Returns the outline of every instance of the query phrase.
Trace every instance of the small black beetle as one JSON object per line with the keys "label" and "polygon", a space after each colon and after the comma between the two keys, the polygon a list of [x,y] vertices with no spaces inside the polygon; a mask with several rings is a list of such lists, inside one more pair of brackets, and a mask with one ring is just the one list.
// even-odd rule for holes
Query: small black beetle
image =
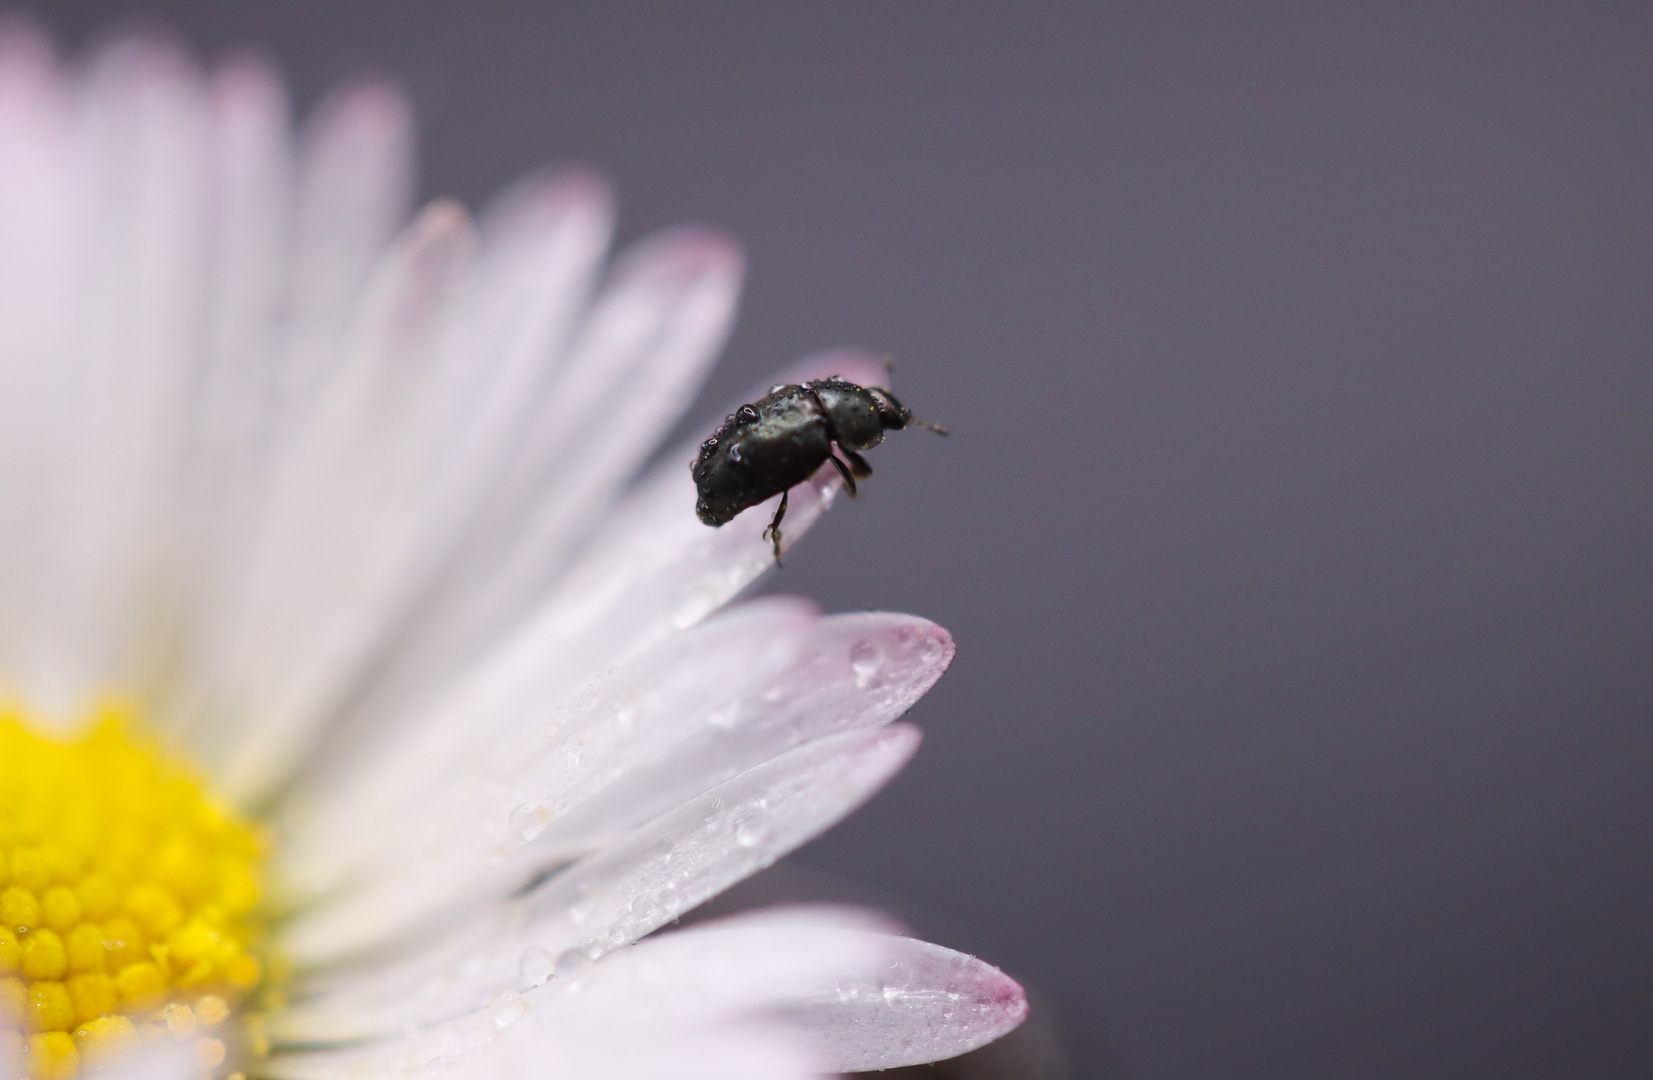
{"label": "small black beetle", "polygon": [[[812,476],[828,460],[836,467],[852,497],[857,494],[856,480],[870,477],[872,470],[858,452],[879,445],[886,430],[915,425],[946,435],[948,429],[918,420],[886,388],[858,386],[835,376],[798,385],[780,384],[755,403],[740,406],[702,446],[690,469],[698,490],[697,515],[708,526],[722,526],[743,510],[781,492],[783,497],[765,535],[772,538],[777,564],[781,553],[781,522],[785,514],[790,488]],[[849,465],[832,453],[832,443],[837,443]]]}

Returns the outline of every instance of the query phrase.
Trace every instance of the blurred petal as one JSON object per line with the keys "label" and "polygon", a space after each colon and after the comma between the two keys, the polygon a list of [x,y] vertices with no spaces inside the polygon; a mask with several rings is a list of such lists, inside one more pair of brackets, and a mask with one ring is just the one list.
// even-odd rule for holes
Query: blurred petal
{"label": "blurred petal", "polygon": [[413,127],[409,106],[398,92],[383,84],[365,83],[334,92],[316,111],[303,134],[300,147],[289,329],[281,366],[280,405],[287,411],[298,410],[331,368],[348,335],[363,288],[385,248],[406,220],[414,184]]}
{"label": "blurred petal", "polygon": [[328,382],[276,474],[239,594],[211,641],[197,747],[229,793],[243,800],[255,799],[281,781],[384,634],[417,552],[421,479],[428,467],[427,425],[457,299],[474,254],[469,225],[458,206],[439,202],[416,222],[376,275],[348,361]]}
{"label": "blurred petal", "polygon": [[465,1069],[500,1068],[533,1060],[553,1060],[561,1045],[595,1039],[617,1050],[633,1040],[645,1046],[669,1045],[676,1034],[745,1022],[787,1032],[791,1043],[803,1043],[822,1071],[886,1068],[955,1056],[1012,1030],[1026,1015],[1025,998],[1015,983],[990,966],[949,950],[910,939],[851,930],[735,920],[658,937],[615,952],[588,968],[570,961],[552,981],[521,994],[500,994],[480,1011],[402,1036],[335,1051],[276,1056],[271,1065],[276,1075],[295,1078],[394,1073],[417,1070],[439,1059]]}
{"label": "blurred petal", "polygon": [[731,242],[702,230],[677,230],[644,240],[622,256],[572,342],[568,356],[536,404],[446,573],[409,640],[403,644],[388,680],[367,708],[388,709],[426,692],[434,680],[475,655],[481,644],[542,602],[576,542],[590,536],[594,523],[687,407],[729,331],[740,286],[741,258]]}
{"label": "blurred petal", "polygon": [[[640,828],[603,851],[552,878],[512,905],[506,917],[454,936],[435,949],[363,979],[344,973],[315,1001],[295,1006],[277,1021],[277,1033],[297,1041],[354,1038],[441,1019],[497,992],[531,988],[534,957],[554,957],[577,946],[591,957],[631,943],[823,832],[868,798],[904,765],[918,745],[918,730],[900,725],[883,731],[853,732],[808,744],[733,779]],[[301,964],[309,957],[337,952],[334,941],[316,936],[345,928],[342,915],[318,926],[301,923],[284,936],[284,945]],[[348,912],[364,923],[375,909],[364,905],[361,913]]]}

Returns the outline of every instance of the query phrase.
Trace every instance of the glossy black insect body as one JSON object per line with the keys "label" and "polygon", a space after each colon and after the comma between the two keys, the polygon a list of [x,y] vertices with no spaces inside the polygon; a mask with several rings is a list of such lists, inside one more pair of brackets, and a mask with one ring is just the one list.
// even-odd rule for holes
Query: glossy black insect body
{"label": "glossy black insect body", "polygon": [[[782,500],[765,534],[772,539],[777,562],[781,551],[780,525],[786,510],[789,489],[811,477],[825,463],[830,462],[838,469],[852,497],[857,493],[856,481],[871,476],[872,469],[858,453],[880,444],[886,431],[918,425],[945,435],[947,429],[917,420],[886,388],[862,386],[834,377],[796,385],[778,385],[757,402],[741,406],[703,443],[691,470],[698,491],[697,516],[708,526],[721,526],[745,509],[781,492]],[[843,459],[832,451],[835,443]]]}

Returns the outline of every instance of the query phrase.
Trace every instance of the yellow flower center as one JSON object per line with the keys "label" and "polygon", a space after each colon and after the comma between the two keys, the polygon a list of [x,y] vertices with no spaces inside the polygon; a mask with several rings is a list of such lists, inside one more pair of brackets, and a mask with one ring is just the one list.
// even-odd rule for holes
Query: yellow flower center
{"label": "yellow flower center", "polygon": [[135,1040],[169,1038],[187,1044],[204,1073],[216,1071],[226,1060],[230,1008],[260,981],[261,928],[255,916],[264,850],[260,836],[233,812],[215,802],[192,772],[135,737],[123,709],[108,705],[85,734],[61,741],[35,735],[17,709],[0,711],[0,1075],[20,1073],[41,1080],[65,1080],[98,1067]]}

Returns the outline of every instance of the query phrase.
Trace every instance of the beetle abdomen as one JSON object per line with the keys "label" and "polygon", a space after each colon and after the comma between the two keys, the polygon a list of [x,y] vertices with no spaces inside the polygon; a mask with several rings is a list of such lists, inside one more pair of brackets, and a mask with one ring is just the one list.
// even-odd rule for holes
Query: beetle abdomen
{"label": "beetle abdomen", "polygon": [[713,436],[707,439],[691,469],[698,493],[696,512],[700,520],[709,525],[722,525],[744,510],[809,478],[825,460],[831,445],[830,429],[813,395],[799,386],[782,386],[753,405],[746,405],[729,417]]}

